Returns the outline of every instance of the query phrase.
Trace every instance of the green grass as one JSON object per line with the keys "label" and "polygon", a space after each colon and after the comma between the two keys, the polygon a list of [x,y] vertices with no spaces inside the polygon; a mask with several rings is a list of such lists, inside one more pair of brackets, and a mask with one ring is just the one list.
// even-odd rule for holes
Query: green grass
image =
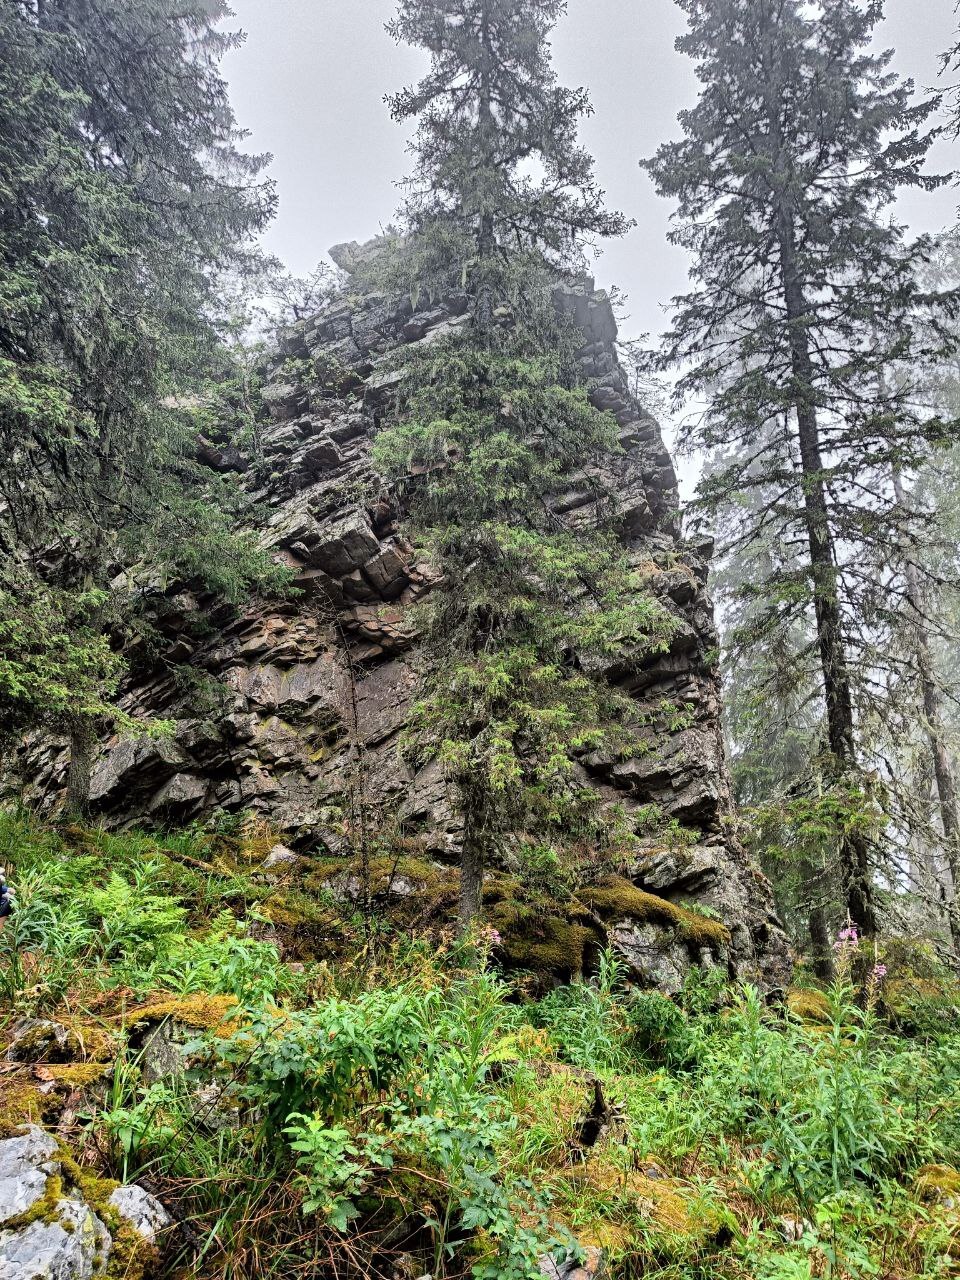
{"label": "green grass", "polygon": [[[78,1139],[113,1177],[149,1177],[188,1225],[167,1263],[203,1280],[329,1275],[348,1258],[356,1276],[392,1274],[407,1255],[418,1274],[528,1280],[541,1253],[595,1244],[605,1249],[613,1278],[807,1280],[813,1277],[936,1277],[957,1274],[960,1243],[960,1031],[947,1013],[960,999],[948,973],[925,973],[919,987],[890,957],[890,1010],[880,987],[854,991],[847,971],[817,1002],[818,1022],[767,1009],[755,990],[725,988],[714,972],[692,980],[678,999],[628,991],[614,959],[606,956],[596,979],[559,988],[539,1000],[449,944],[373,930],[359,954],[292,970],[274,945],[251,936],[269,902],[249,876],[239,834],[195,831],[173,837],[49,831],[10,813],[0,817],[0,855],[11,861],[22,904],[0,937],[0,977],[10,1010],[63,1018],[93,1042],[94,1025],[110,1027],[108,1083],[81,1107]],[[242,1012],[224,1028],[195,1032],[188,1074],[149,1083],[132,1018],[115,1012],[148,995],[235,997]],[[602,1100],[601,1126],[584,1126]],[[924,1013],[936,989],[936,1018]],[[904,1005],[915,986],[919,1009]]]}

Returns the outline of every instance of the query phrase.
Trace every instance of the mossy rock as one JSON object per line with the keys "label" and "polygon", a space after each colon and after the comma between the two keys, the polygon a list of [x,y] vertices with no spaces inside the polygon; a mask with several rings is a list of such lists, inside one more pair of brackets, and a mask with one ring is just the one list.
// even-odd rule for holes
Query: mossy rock
{"label": "mossy rock", "polygon": [[681,941],[690,945],[720,949],[726,947],[730,940],[729,930],[721,922],[637,888],[631,881],[619,876],[608,876],[596,885],[579,890],[578,897],[605,921],[623,919],[660,925],[672,930]]}
{"label": "mossy rock", "polygon": [[487,913],[488,922],[500,933],[503,957],[511,967],[532,971],[537,974],[571,978],[583,973],[587,944],[599,945],[602,941],[595,929],[571,919],[546,911],[543,904],[535,904],[506,899],[495,904]]}
{"label": "mossy rock", "polygon": [[940,1034],[946,1024],[960,1022],[960,985],[950,976],[928,978],[912,976],[891,978],[884,986],[882,994],[884,1009],[890,1021],[902,1032],[913,1035],[929,1033]]}
{"label": "mossy rock", "polygon": [[[670,939],[686,947],[722,951],[729,942],[729,932],[721,922],[642,890],[623,877],[611,876],[568,897],[559,897],[536,891],[516,876],[495,870],[485,877],[483,888],[484,919],[502,936],[497,958],[508,968],[528,971],[543,977],[569,979],[585,972],[594,954],[607,944],[605,923],[626,920],[654,923],[668,932]],[[331,894],[355,906],[362,895],[364,870],[373,904],[398,927],[431,925],[448,928],[454,923],[459,890],[460,869],[408,853],[372,858],[365,869],[357,857],[315,860],[301,882],[305,892]],[[265,907],[266,914],[277,927],[294,930],[302,923],[301,904],[309,915],[309,899],[302,904],[290,895],[276,894]]]}
{"label": "mossy rock", "polygon": [[951,1207],[960,1207],[960,1172],[951,1166],[938,1164],[927,1164],[920,1168],[916,1174],[914,1186],[919,1199],[926,1202],[946,1203]]}
{"label": "mossy rock", "polygon": [[647,1262],[682,1264],[708,1257],[728,1241],[734,1216],[704,1195],[700,1190],[667,1175],[651,1163],[644,1172],[627,1172],[598,1158],[570,1172],[568,1178],[581,1196],[586,1188],[595,1197],[597,1221],[577,1225],[576,1233],[580,1239]]}
{"label": "mossy rock", "polygon": [[[413,894],[432,896],[458,886],[459,874],[455,869],[443,867],[416,856],[402,855],[394,857],[379,856],[369,860],[366,868],[370,897],[383,899],[404,898]],[[347,859],[327,859],[317,863],[304,882],[313,889],[341,889],[352,902],[358,900],[361,894],[364,869],[361,859],[353,857]]]}
{"label": "mossy rock", "polygon": [[345,944],[350,942],[350,935],[340,915],[334,907],[299,889],[290,889],[272,894],[259,908],[267,921],[267,931],[260,936],[276,944],[285,958],[308,962],[332,956],[343,950]]}
{"label": "mossy rock", "polygon": [[82,1062],[80,1063],[55,1064],[46,1068],[52,1078],[58,1083],[73,1089],[83,1089],[107,1078],[112,1070],[112,1065],[99,1062]]}
{"label": "mossy rock", "polygon": [[812,989],[792,988],[787,991],[786,1002],[787,1009],[795,1016],[805,1022],[821,1025],[827,1025],[832,1021],[829,1000],[823,992]]}
{"label": "mossy rock", "polygon": [[160,997],[138,1008],[128,1009],[123,1017],[127,1026],[133,1027],[146,1023],[157,1023],[170,1019],[194,1030],[219,1030],[227,1034],[237,1025],[238,1003],[234,996],[196,993],[181,997]]}
{"label": "mossy rock", "polygon": [[[110,1201],[111,1195],[122,1185],[115,1180],[102,1177],[93,1170],[79,1164],[67,1146],[60,1141],[55,1156],[60,1171],[48,1175],[42,1196],[24,1212],[3,1222],[3,1232],[19,1232],[39,1222],[47,1226],[58,1225],[65,1231],[72,1232],[73,1222],[63,1219],[63,1200],[79,1198],[109,1231],[111,1240],[110,1254],[106,1269],[95,1272],[109,1280],[140,1280],[148,1273],[154,1273],[160,1256],[156,1246],[144,1238],[118,1211]],[[94,1255],[95,1266],[99,1255]]]}
{"label": "mossy rock", "polygon": [[41,1092],[38,1082],[29,1077],[25,1069],[15,1073],[0,1075],[0,1137],[9,1136],[21,1125],[29,1123],[41,1124],[56,1117],[62,1109],[62,1098],[58,1098],[55,1092]]}

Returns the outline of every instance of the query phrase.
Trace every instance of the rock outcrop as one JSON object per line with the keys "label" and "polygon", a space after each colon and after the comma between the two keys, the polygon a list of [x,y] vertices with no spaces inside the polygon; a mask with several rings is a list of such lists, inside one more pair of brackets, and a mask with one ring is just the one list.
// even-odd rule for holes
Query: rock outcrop
{"label": "rock outcrop", "polygon": [[[84,1174],[61,1152],[55,1139],[36,1125],[26,1125],[13,1135],[0,1140],[0,1275],[6,1280],[90,1280],[110,1274],[138,1275],[154,1257],[158,1237],[172,1220],[158,1200],[138,1185],[119,1186]],[[119,1270],[110,1266],[118,1253],[123,1262]]]}
{"label": "rock outcrop", "polygon": [[[454,332],[464,323],[465,297],[401,306],[379,293],[348,289],[325,310],[283,333],[263,391],[265,412],[256,449],[210,439],[202,455],[210,467],[237,473],[264,511],[264,541],[294,573],[298,597],[240,612],[183,587],[158,593],[152,604],[161,658],[131,653],[134,675],[123,699],[128,710],[174,721],[169,738],[104,741],[93,777],[92,801],[98,815],[114,823],[178,823],[220,811],[262,813],[282,842],[298,854],[345,855],[344,816],[361,792],[371,829],[420,839],[420,850],[439,863],[454,863],[460,828],[437,767],[411,774],[396,747],[417,684],[415,604],[432,588],[432,571],[407,542],[399,515],[370,463],[370,443],[400,378],[398,351]],[[615,500],[622,539],[649,589],[665,603],[678,624],[669,651],[610,673],[645,712],[650,727],[644,753],[622,761],[585,760],[582,769],[603,796],[650,820],[643,854],[621,870],[637,886],[672,902],[707,910],[730,928],[729,944],[702,955],[680,943],[671,951],[650,924],[615,920],[613,934],[640,978],[669,986],[686,959],[722,961],[773,986],[783,985],[786,952],[767,883],[745,856],[729,826],[729,789],[721,735],[715,627],[706,585],[710,547],[681,537],[675,472],[656,421],[633,400],[616,354],[616,326],[609,298],[586,283],[556,290],[556,302],[584,333],[580,359],[594,405],[616,416],[623,451],[597,474],[575,475],[555,506],[571,523],[592,519],[598,479]],[[64,758],[55,743],[32,744],[20,759],[30,800],[55,808],[64,779]],[[348,267],[364,253],[360,246],[341,246],[337,258]]]}

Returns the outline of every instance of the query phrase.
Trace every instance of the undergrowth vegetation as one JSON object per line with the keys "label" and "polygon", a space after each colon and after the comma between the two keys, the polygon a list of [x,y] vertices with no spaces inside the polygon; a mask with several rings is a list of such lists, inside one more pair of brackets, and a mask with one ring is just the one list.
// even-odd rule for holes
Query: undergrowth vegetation
{"label": "undergrowth vegetation", "polygon": [[[364,928],[346,913],[339,933],[357,942],[337,956],[290,963],[263,927],[272,886],[256,875],[241,830],[154,837],[73,829],[58,836],[9,813],[0,820],[0,856],[15,869],[21,904],[0,935],[4,1043],[23,1014],[56,1019],[69,1029],[71,1062],[9,1069],[0,1079],[3,1122],[44,1118],[50,1095],[31,1090],[37,1070],[72,1088],[70,1141],[80,1161],[122,1180],[145,1180],[175,1212],[162,1273],[205,1278],[424,1275],[519,1280],[538,1275],[540,1258],[603,1248],[613,1276],[697,1280],[707,1275],[782,1280],[827,1276],[933,1277],[955,1274],[960,1256],[960,996],[944,973],[919,980],[913,1020],[908,1019],[906,951],[888,976],[847,939],[831,989],[795,992],[786,1008],[770,1008],[752,987],[731,988],[718,971],[693,973],[677,999],[632,990],[614,954],[602,955],[595,976],[532,997],[530,984],[497,972],[495,934],[488,928],[467,946]],[[174,1066],[155,1053],[160,1032],[177,1047]]]}

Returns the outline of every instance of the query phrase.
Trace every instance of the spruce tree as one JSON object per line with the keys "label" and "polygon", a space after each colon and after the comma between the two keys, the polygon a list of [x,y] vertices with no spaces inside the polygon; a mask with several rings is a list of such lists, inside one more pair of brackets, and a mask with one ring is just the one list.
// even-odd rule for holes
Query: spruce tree
{"label": "spruce tree", "polygon": [[555,311],[552,296],[558,276],[581,269],[590,237],[619,233],[625,220],[604,210],[589,157],[576,142],[577,121],[590,109],[585,92],[556,85],[546,39],[565,6],[557,0],[403,0],[390,32],[430,52],[431,68],[421,83],[390,100],[395,119],[419,119],[400,265],[413,291],[466,292],[469,322],[463,333],[412,357],[393,420],[376,440],[375,455],[402,500],[412,535],[426,545],[441,575],[424,616],[425,688],[407,739],[415,759],[439,758],[453,784],[463,819],[460,929],[467,933],[481,903],[483,868],[496,848],[538,841],[556,853],[577,843],[602,844],[607,826],[575,767],[576,756],[609,745],[629,719],[603,675],[612,654],[664,645],[671,628],[666,614],[637,590],[599,489],[597,527],[587,531],[568,528],[550,505],[565,477],[616,450],[616,424],[591,406],[574,357],[580,339]]}
{"label": "spruce tree", "polygon": [[[97,715],[108,709],[115,678],[111,662],[91,663],[104,674],[98,692],[76,682],[74,654],[109,633],[121,644],[132,609],[149,588],[177,573],[206,575],[212,586],[237,593],[267,571],[250,542],[229,531],[239,499],[233,484],[199,468],[194,457],[200,414],[192,392],[218,359],[216,274],[227,267],[243,270],[251,237],[272,213],[273,190],[257,178],[264,160],[244,156],[217,60],[235,39],[218,31],[229,10],[220,0],[105,0],[93,6],[84,0],[5,0],[0,11],[0,508],[0,617],[8,642],[29,638],[22,621],[33,602],[50,625],[40,626],[20,655],[20,678],[5,680],[2,693],[30,717],[48,712],[69,730],[72,745],[71,806],[85,809]],[[35,646],[62,633],[73,640],[47,646],[40,666]],[[61,702],[55,691],[72,685],[77,694]]]}
{"label": "spruce tree", "polygon": [[560,87],[550,64],[548,35],[566,8],[565,0],[402,0],[388,30],[397,40],[424,48],[431,56],[430,73],[418,84],[388,99],[395,120],[419,120],[413,149],[416,160],[404,213],[416,246],[417,281],[434,288],[469,286],[476,332],[488,336],[496,304],[518,300],[524,262],[559,271],[581,265],[584,242],[594,236],[617,236],[629,225],[622,215],[607,212],[593,174],[593,160],[577,141],[578,121],[592,110],[586,90]]}
{"label": "spruce tree", "polygon": [[[690,26],[677,47],[695,61],[701,89],[697,105],[680,115],[684,139],[664,145],[646,165],[661,194],[678,201],[672,240],[692,252],[694,289],[675,301],[673,326],[664,343],[663,364],[684,367],[679,391],[706,397],[707,410],[688,434],[689,443],[735,453],[733,465],[714,473],[701,492],[707,506],[734,508],[747,486],[769,494],[760,510],[742,509],[742,541],[774,528],[799,557],[799,571],[774,569],[764,584],[776,625],[807,613],[815,627],[829,773],[842,788],[855,783],[859,764],[856,676],[876,657],[863,624],[877,585],[866,568],[898,519],[888,480],[892,461],[907,472],[917,465],[942,424],[925,413],[908,381],[880,395],[884,370],[921,361],[936,328],[917,319],[931,301],[918,284],[917,268],[931,250],[925,240],[910,244],[887,210],[901,187],[938,185],[922,168],[936,130],[927,127],[936,102],[913,102],[912,86],[889,71],[891,53],[877,53],[869,46],[883,7],[875,0],[678,0]],[[877,922],[868,842],[856,823],[843,837],[840,857],[847,910],[870,933]]]}

